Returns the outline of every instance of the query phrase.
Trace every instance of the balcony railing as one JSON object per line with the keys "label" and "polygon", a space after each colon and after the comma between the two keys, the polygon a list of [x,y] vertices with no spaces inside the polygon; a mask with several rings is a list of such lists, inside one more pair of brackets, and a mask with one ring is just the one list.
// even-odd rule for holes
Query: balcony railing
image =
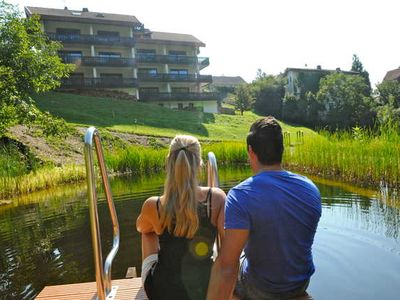
{"label": "balcony railing", "polygon": [[134,46],[135,44],[134,38],[127,37],[109,36],[94,35],[78,34],[63,34],[51,33],[47,32],[48,37],[52,40],[59,41],[63,43],[70,43],[89,44],[106,45],[110,45],[117,44],[115,45]]}
{"label": "balcony railing", "polygon": [[200,93],[195,93],[191,92],[193,93],[140,93],[139,95],[140,101],[191,101],[214,100],[219,100],[220,98],[219,94],[217,93],[206,92]]}
{"label": "balcony railing", "polygon": [[112,57],[96,56],[82,56],[64,55],[60,55],[60,56],[64,63],[76,64],[86,66],[99,66],[122,67],[130,67],[135,66],[135,60],[131,58]]}
{"label": "balcony railing", "polygon": [[60,89],[83,89],[104,88],[125,88],[136,87],[138,86],[136,78],[67,78],[62,80],[62,83]]}
{"label": "balcony railing", "polygon": [[165,55],[145,54],[136,54],[136,59],[138,63],[157,63],[174,64],[178,64],[195,65],[197,62],[201,68],[201,69],[209,65],[209,59],[205,57],[201,57],[181,55]]}
{"label": "balcony railing", "polygon": [[200,82],[211,83],[212,81],[212,76],[210,75],[186,74],[182,74],[162,73],[158,73],[154,74],[150,73],[138,73],[138,78],[140,81],[147,82]]}

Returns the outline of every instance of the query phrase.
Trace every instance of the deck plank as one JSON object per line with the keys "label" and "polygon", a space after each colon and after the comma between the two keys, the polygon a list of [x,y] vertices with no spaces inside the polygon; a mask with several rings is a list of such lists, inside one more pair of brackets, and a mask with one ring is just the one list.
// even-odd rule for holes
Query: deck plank
{"label": "deck plank", "polygon": [[[81,283],[61,285],[50,286],[46,286],[39,294],[36,298],[38,300],[56,300],[72,299],[85,300],[92,299],[96,293],[96,282],[87,282],[85,283]],[[112,282],[112,286],[118,286],[118,288],[115,299],[118,300],[132,299],[141,300],[146,300],[147,298],[143,289],[142,284],[140,276],[139,278],[134,278],[114,280]]]}

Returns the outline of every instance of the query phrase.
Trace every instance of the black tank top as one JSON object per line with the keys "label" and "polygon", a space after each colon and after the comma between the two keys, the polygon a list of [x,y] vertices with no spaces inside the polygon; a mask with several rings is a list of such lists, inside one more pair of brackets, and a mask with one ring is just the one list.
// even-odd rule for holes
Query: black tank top
{"label": "black tank top", "polygon": [[[166,229],[159,237],[160,249],[158,255],[158,261],[152,269],[145,281],[145,290],[150,300],[188,299],[193,300],[204,300],[206,297],[212,262],[212,248],[216,237],[217,231],[216,227],[211,222],[211,217],[212,195],[211,188],[208,192],[206,201],[198,203],[199,228],[193,238],[177,237],[172,235]],[[159,197],[157,203],[157,209],[159,213]]]}

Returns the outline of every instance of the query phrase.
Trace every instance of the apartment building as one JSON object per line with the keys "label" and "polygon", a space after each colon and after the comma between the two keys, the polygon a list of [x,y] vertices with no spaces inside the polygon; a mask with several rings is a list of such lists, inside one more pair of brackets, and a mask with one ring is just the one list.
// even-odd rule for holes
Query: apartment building
{"label": "apartment building", "polygon": [[205,57],[199,57],[200,47],[205,47],[204,43],[192,35],[184,34],[152,31],[146,28],[135,16],[115,14],[92,12],[85,8],[81,10],[59,9],[35,7],[25,7],[26,16],[39,15],[43,31],[47,33],[50,39],[62,42],[63,48],[59,54],[65,63],[72,63],[76,65],[74,73],[67,79],[63,80],[61,89],[67,90],[98,89],[122,91],[134,96],[140,101],[152,103],[175,109],[194,109],[199,108],[206,112],[218,113],[218,93],[203,92],[205,86],[212,82],[212,76],[199,74],[201,70],[209,65],[209,59]]}
{"label": "apartment building", "polygon": [[318,92],[320,80],[324,77],[335,72],[339,72],[348,75],[359,75],[359,72],[348,71],[344,71],[339,68],[334,69],[336,70],[324,69],[319,65],[315,69],[307,68],[287,68],[283,74],[287,78],[287,82],[285,94],[288,95],[293,95],[299,97],[303,91],[303,93],[310,91],[314,93]]}

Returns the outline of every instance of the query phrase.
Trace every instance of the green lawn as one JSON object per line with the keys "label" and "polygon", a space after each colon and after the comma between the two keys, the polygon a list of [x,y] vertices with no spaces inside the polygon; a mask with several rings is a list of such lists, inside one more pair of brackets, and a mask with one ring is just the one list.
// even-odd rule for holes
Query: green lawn
{"label": "green lawn", "polygon": [[[36,96],[35,99],[39,108],[61,117],[70,123],[87,126],[90,125],[111,130],[141,134],[159,136],[166,136],[170,137],[179,133],[195,135],[201,139],[220,140],[244,140],[250,126],[259,116],[251,112],[245,112],[244,116],[238,115],[228,115],[204,113],[200,112],[177,111],[150,104],[139,103],[126,100],[119,100],[75,95],[71,94],[53,92]],[[284,130],[294,133],[299,130],[303,130],[305,135],[316,134],[307,128],[290,126],[283,124]]]}

